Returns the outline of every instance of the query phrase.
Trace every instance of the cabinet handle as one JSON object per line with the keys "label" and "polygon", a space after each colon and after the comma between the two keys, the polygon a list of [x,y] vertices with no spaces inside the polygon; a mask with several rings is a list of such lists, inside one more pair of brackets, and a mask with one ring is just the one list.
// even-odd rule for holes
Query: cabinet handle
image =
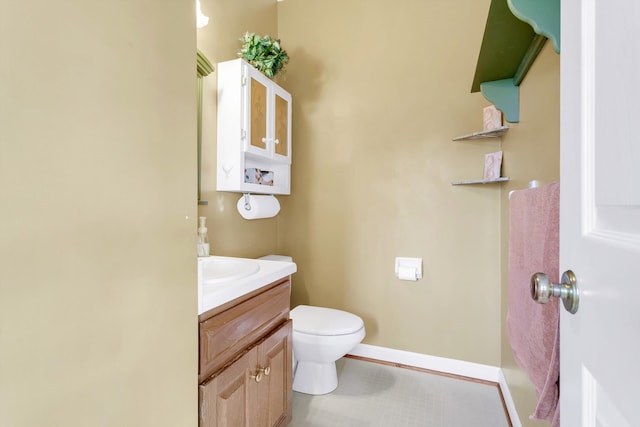
{"label": "cabinet handle", "polygon": [[251,375],[250,378],[255,379],[256,384],[257,383],[261,382],[263,374],[261,373],[262,369],[259,369],[257,373],[255,375]]}
{"label": "cabinet handle", "polygon": [[266,376],[269,376],[270,372],[270,368],[269,366],[265,368],[261,368],[258,370]]}

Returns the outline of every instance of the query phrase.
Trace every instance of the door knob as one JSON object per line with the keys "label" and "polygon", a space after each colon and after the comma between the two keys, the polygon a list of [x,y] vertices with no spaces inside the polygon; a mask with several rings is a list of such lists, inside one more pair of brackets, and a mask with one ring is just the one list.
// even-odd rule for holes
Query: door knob
{"label": "door knob", "polygon": [[560,284],[554,284],[550,282],[547,275],[543,273],[536,273],[531,276],[530,290],[532,299],[539,303],[544,304],[548,302],[551,297],[559,297],[563,300],[563,304],[566,310],[573,314],[577,312],[579,305],[579,296],[577,288],[577,280],[575,275],[570,269],[563,273]]}

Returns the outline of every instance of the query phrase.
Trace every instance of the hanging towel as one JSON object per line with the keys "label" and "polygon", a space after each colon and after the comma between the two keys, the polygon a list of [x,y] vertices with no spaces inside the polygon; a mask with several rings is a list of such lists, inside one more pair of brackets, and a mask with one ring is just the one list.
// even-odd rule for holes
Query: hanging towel
{"label": "hanging towel", "polygon": [[534,413],[529,417],[534,420],[548,420],[553,427],[559,427],[559,307],[557,298],[553,298],[546,304],[538,304],[532,298],[530,292],[530,277],[537,272],[545,272],[553,283],[557,283],[559,276],[559,182],[531,189],[514,191],[510,197],[508,309],[506,319],[507,332],[516,362],[527,372],[535,388],[538,400]]}

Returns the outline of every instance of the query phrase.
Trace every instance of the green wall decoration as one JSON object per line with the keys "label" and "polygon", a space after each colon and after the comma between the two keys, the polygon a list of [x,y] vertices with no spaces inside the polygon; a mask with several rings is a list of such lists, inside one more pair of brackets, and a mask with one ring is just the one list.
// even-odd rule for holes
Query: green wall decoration
{"label": "green wall decoration", "polygon": [[514,15],[521,20],[530,24],[536,33],[545,37],[552,41],[556,53],[560,53],[560,0],[507,0],[509,8]]}
{"label": "green wall decoration", "polygon": [[[557,53],[560,51],[560,0],[492,0],[488,16],[471,92],[482,91],[483,95],[505,114],[505,119],[509,122],[519,122],[519,86],[547,40],[551,40]],[[491,82],[496,84],[486,84]]]}

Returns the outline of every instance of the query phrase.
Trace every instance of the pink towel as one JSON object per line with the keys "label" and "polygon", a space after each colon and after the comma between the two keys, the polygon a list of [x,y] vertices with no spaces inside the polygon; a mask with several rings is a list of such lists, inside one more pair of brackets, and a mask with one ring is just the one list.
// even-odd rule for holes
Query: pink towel
{"label": "pink towel", "polygon": [[534,412],[530,418],[534,420],[548,420],[553,427],[559,427],[559,307],[557,298],[553,298],[546,304],[538,304],[530,296],[530,277],[537,272],[545,272],[553,283],[557,283],[559,278],[559,182],[541,187],[513,192],[510,199],[508,310],[506,320],[507,331],[515,359],[520,366],[527,372],[534,386],[539,400]]}

